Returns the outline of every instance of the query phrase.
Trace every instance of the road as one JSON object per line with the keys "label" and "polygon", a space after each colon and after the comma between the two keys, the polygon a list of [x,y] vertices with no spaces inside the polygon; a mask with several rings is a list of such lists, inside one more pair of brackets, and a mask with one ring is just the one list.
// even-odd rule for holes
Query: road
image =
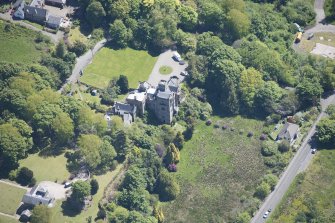
{"label": "road", "polygon": [[0,19],[4,20],[9,21],[15,24],[18,24],[29,29],[39,32],[41,32],[45,35],[51,38],[51,41],[56,44],[59,40],[63,39],[64,35],[64,32],[59,30],[56,34],[50,33],[33,26],[33,25],[23,22],[25,21],[17,20],[13,20],[10,14],[8,13],[2,14],[4,13],[0,13]]}
{"label": "road", "polygon": [[91,63],[95,54],[106,44],[107,40],[105,39],[103,39],[96,44],[93,49],[88,50],[85,54],[76,59],[76,63],[72,71],[72,74],[62,86],[59,90],[58,92],[62,92],[63,90],[63,89],[67,83],[75,83],[79,80],[80,76],[80,72],[82,69],[83,71],[85,67]]}
{"label": "road", "polygon": [[311,150],[311,146],[308,142],[315,133],[316,126],[320,119],[325,116],[325,109],[331,104],[335,104],[335,93],[326,99],[321,100],[322,111],[313,125],[298,151],[293,158],[283,174],[282,175],[275,189],[265,200],[263,204],[257,213],[252,220],[251,223],[262,223],[266,221],[262,216],[270,207],[273,211],[281,200],[297,174],[305,170],[308,166],[313,157]]}
{"label": "road", "polygon": [[326,24],[325,21],[326,15],[325,17],[324,6],[325,0],[315,0],[314,6],[314,10],[316,13],[316,23],[312,28],[305,30],[305,35],[307,35],[311,33],[326,32],[330,32],[335,33],[335,26],[330,24]]}

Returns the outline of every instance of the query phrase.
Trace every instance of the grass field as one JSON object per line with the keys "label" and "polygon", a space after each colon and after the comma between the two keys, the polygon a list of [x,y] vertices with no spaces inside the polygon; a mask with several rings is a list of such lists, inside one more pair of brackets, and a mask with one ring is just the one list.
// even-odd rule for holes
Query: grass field
{"label": "grass field", "polygon": [[[181,151],[181,160],[178,166],[177,179],[181,186],[181,193],[176,200],[171,203],[164,204],[164,213],[168,222],[228,222],[229,217],[233,216],[249,206],[248,202],[252,199],[253,191],[258,181],[266,172],[260,152],[260,147],[261,143],[259,139],[263,125],[262,121],[247,119],[239,117],[219,119],[217,116],[212,118],[213,123],[219,123],[220,128],[216,128],[212,125],[207,127],[204,122],[196,125],[195,131],[191,140],[185,143],[184,147]],[[254,133],[254,137],[248,139],[247,134],[250,131]],[[224,130],[221,127],[228,124],[229,128]]]}
{"label": "grass field", "polygon": [[82,78],[81,77],[81,82],[85,83],[92,86],[99,88],[106,88],[110,80],[114,77],[118,77],[122,74],[128,76],[129,86],[132,88],[136,88],[139,81],[146,81],[150,74],[157,59],[157,57],[153,57],[146,51],[142,51],[134,50],[129,48],[121,50],[115,50],[108,48],[102,48],[95,56],[92,63],[84,70],[84,74]]}
{"label": "grass field", "polygon": [[37,182],[44,181],[56,181],[56,180],[60,183],[64,180],[68,179],[70,175],[69,171],[66,168],[67,160],[65,156],[64,158],[64,154],[57,156],[52,156],[44,157],[40,156],[37,154],[31,154],[33,155],[29,155],[26,159],[20,161],[20,166],[22,167],[24,166],[29,168],[30,169],[34,172],[34,177],[36,178]]}
{"label": "grass field", "polygon": [[103,195],[104,189],[113,178],[116,173],[120,170],[121,166],[120,164],[114,171],[106,173],[106,174],[99,176],[95,176],[94,178],[98,180],[99,185],[99,189],[96,195],[93,196],[93,201],[92,206],[87,209],[86,211],[82,211],[80,214],[73,216],[65,216],[62,211],[62,207],[61,206],[62,202],[60,201],[57,202],[55,207],[52,210],[52,223],[77,223],[81,222],[82,223],[87,222],[87,218],[91,216],[93,220],[97,215],[99,209],[98,206],[99,201],[102,199]]}
{"label": "grass field", "polygon": [[0,212],[11,215],[15,214],[17,209],[18,208],[23,196],[26,192],[26,190],[19,188],[0,182]]}
{"label": "grass field", "polygon": [[87,43],[87,37],[83,34],[80,32],[80,27],[78,26],[70,30],[69,37],[70,43],[74,43],[76,40],[80,41],[84,43]]}
{"label": "grass field", "polygon": [[269,222],[276,223],[290,223],[297,222],[298,217],[309,216],[311,212],[310,209],[320,217],[314,222],[323,222],[328,223],[335,222],[335,154],[335,150],[321,150],[316,155],[312,163],[304,174],[297,177],[282,201],[280,205],[274,212]]}
{"label": "grass field", "polygon": [[1,215],[0,216],[0,223],[16,223],[20,222],[16,220],[12,218],[11,218]]}
{"label": "grass field", "polygon": [[12,25],[9,31],[5,31],[4,27],[6,23],[0,19],[0,61],[15,62],[26,64],[33,63],[31,62],[36,62],[40,59],[42,51],[36,49],[36,44],[34,40],[37,34],[36,32],[30,30],[17,25]]}

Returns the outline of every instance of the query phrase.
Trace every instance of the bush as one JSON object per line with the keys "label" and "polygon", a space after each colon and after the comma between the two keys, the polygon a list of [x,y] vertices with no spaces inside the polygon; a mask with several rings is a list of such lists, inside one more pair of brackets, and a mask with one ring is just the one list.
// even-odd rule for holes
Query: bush
{"label": "bush", "polygon": [[248,132],[247,137],[252,137],[254,135],[253,132]]}
{"label": "bush", "polygon": [[74,44],[70,46],[70,51],[76,54],[77,56],[78,57],[82,55],[87,51],[87,47],[86,44],[78,40],[77,40],[73,43]]}
{"label": "bush", "polygon": [[99,185],[97,180],[96,179],[92,179],[90,182],[91,188],[91,195],[92,195],[96,194],[99,188]]}
{"label": "bush", "polygon": [[169,164],[168,167],[169,172],[177,172],[177,165],[175,164]]}
{"label": "bush", "polygon": [[213,123],[212,122],[211,120],[207,120],[206,123],[207,126],[209,126]]}
{"label": "bush", "polygon": [[263,156],[271,156],[277,153],[278,147],[278,146],[275,142],[271,141],[264,141],[262,145],[261,152]]}
{"label": "bush", "polygon": [[224,130],[228,129],[230,127],[227,125],[223,125],[222,128]]}
{"label": "bush", "polygon": [[282,140],[278,147],[278,150],[283,153],[286,152],[288,152],[290,148],[290,142],[287,140]]}
{"label": "bush", "polygon": [[14,181],[16,180],[18,172],[17,168],[16,170],[11,170],[9,173],[9,177],[8,175],[9,180]]}
{"label": "bush", "polygon": [[35,206],[33,210],[32,209],[31,223],[51,223],[51,214],[50,210],[47,206],[43,205],[39,205]]}
{"label": "bush", "polygon": [[19,184],[20,182],[20,184],[25,186],[31,184],[33,180],[33,175],[34,177],[33,171],[32,171],[26,167],[22,167],[18,172],[17,177],[16,179]]}
{"label": "bush", "polygon": [[164,146],[160,145],[161,144],[156,144],[155,149],[157,154],[161,159],[163,157],[165,149]]}
{"label": "bush", "polygon": [[271,192],[271,188],[270,185],[265,182],[262,182],[256,189],[255,193],[254,195],[261,200],[262,200]]}
{"label": "bush", "polygon": [[263,141],[267,139],[267,135],[265,134],[261,134],[260,139],[261,140]]}
{"label": "bush", "polygon": [[179,185],[177,183],[174,177],[166,171],[162,171],[158,178],[157,191],[159,195],[160,200],[165,201],[169,201],[173,200],[179,195],[180,191]]}
{"label": "bush", "polygon": [[278,182],[278,180],[279,180],[277,176],[272,174],[268,174],[263,177],[263,182],[266,182],[271,188],[271,190],[274,190],[275,187]]}

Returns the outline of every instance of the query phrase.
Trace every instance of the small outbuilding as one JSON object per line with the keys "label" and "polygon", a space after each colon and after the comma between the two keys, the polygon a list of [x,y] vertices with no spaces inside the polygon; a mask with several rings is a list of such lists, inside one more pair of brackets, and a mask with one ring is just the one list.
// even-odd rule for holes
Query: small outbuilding
{"label": "small outbuilding", "polygon": [[45,0],[45,4],[57,7],[62,8],[65,6],[66,2],[66,0]]}
{"label": "small outbuilding", "polygon": [[19,221],[20,220],[22,222],[29,222],[32,214],[30,210],[28,209],[25,210],[21,213]]}
{"label": "small outbuilding", "polygon": [[63,19],[61,17],[50,15],[48,18],[47,23],[46,21],[46,25],[50,28],[54,29],[58,29],[59,28],[61,24]]}

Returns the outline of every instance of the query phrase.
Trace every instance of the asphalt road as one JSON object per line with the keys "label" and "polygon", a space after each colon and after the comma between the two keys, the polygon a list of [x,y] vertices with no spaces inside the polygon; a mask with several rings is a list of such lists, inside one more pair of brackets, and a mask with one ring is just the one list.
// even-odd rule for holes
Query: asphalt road
{"label": "asphalt road", "polygon": [[330,104],[335,104],[335,93],[329,97],[327,99],[321,100],[322,111],[313,125],[298,151],[293,158],[283,174],[282,175],[274,191],[268,196],[259,210],[251,221],[251,223],[264,223],[267,219],[263,219],[263,215],[270,207],[273,211],[281,200],[297,174],[305,170],[308,166],[314,155],[311,152],[311,146],[308,142],[315,133],[315,129],[316,125],[320,120],[322,118],[326,115],[324,111]]}
{"label": "asphalt road", "polygon": [[75,83],[79,80],[80,76],[80,72],[81,70],[84,71],[84,68],[91,63],[95,54],[106,44],[107,40],[105,39],[103,39],[96,44],[93,49],[88,50],[85,54],[76,59],[76,63],[72,71],[72,74],[62,86],[59,90],[59,92],[62,92],[64,87],[67,83]]}
{"label": "asphalt road", "polygon": [[330,24],[325,23],[325,13],[323,8],[324,6],[325,0],[315,0],[314,6],[314,10],[316,13],[316,23],[312,28],[305,30],[305,35],[308,36],[308,34],[313,33],[324,32],[328,32],[335,33],[335,26]]}

